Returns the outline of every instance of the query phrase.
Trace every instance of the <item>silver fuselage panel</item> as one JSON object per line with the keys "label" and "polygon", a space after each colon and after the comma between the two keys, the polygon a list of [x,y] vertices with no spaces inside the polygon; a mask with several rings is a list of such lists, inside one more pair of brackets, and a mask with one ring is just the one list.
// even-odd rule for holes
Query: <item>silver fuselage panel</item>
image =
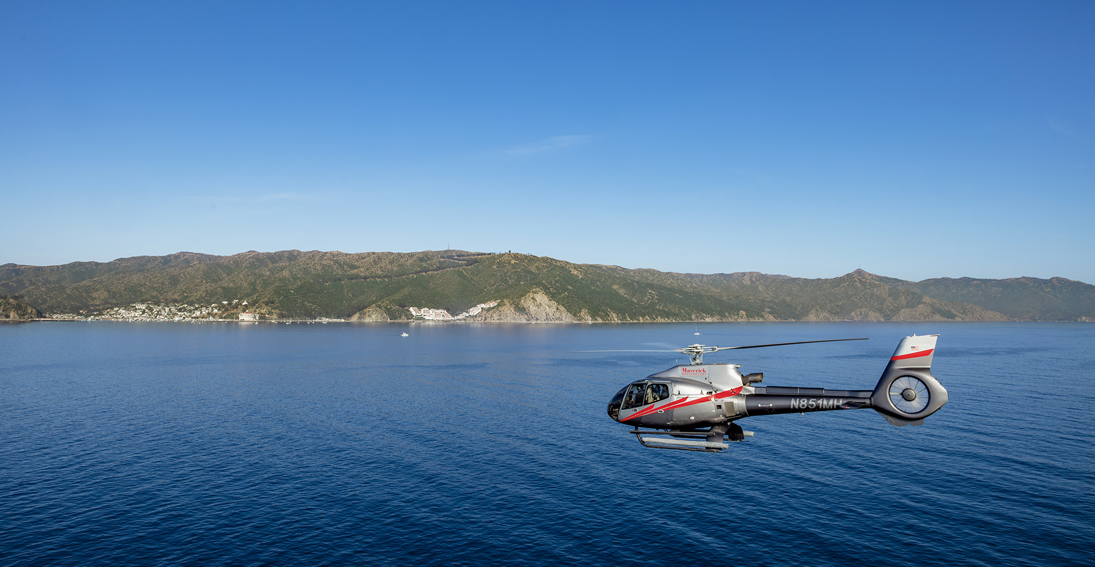
{"label": "silver fuselage panel", "polygon": [[711,364],[679,365],[664,371],[653,374],[647,379],[687,379],[708,384],[717,391],[726,390],[743,386],[743,379],[739,369],[741,365],[724,363],[713,363]]}

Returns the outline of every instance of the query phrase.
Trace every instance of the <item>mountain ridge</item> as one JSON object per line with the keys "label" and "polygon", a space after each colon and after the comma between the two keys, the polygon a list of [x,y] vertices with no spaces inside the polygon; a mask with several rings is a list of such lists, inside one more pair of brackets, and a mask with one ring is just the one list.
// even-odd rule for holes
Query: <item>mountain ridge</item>
{"label": "mountain ridge", "polygon": [[914,321],[1095,320],[1095,286],[1062,278],[1039,279],[1026,277],[995,280],[972,278],[934,278],[914,283],[857,269],[838,277],[813,279],[748,271],[711,274],[680,273],[597,264],[576,264],[552,258],[511,253],[495,254],[454,250],[403,253],[379,252],[299,251],[251,252],[220,256],[185,251],[163,256],[136,256],[105,262],[76,262],[55,266],[0,265],[0,295],[19,295],[43,313],[93,313],[139,302],[204,305],[238,305],[217,312],[228,317],[237,316],[245,300],[247,309],[264,317],[328,317],[376,321],[410,320],[409,307],[442,308],[454,314],[493,300],[499,304],[467,320],[491,321],[667,322],[672,321]]}

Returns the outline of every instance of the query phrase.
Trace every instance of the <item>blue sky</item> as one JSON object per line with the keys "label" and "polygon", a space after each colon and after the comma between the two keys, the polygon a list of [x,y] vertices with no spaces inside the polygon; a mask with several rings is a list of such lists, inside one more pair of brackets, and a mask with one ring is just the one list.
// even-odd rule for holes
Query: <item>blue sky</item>
{"label": "blue sky", "polygon": [[0,187],[6,210],[0,226],[0,262],[41,265],[189,251],[226,255],[252,250],[411,251],[448,248],[523,252],[571,261],[700,273],[755,271],[832,278],[858,268],[898,278],[1060,276],[1095,284],[1095,2],[300,2],[1,2],[0,16]]}

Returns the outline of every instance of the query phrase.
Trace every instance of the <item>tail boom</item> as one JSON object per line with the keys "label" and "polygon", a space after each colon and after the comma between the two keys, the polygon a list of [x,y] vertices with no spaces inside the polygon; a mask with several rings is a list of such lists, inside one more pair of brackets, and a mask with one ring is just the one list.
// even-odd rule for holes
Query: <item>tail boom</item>
{"label": "tail boom", "polygon": [[872,407],[871,397],[874,391],[866,390],[861,391],[849,390],[832,390],[817,388],[778,387],[757,387],[754,394],[747,396],[745,400],[746,413],[750,416],[850,409],[858,409]]}
{"label": "tail boom", "polygon": [[887,365],[874,390],[833,390],[818,388],[772,387],[756,387],[754,392],[744,397],[744,408],[736,407],[743,417],[750,416],[870,408],[880,413],[894,426],[921,425],[924,419],[948,403],[948,393],[930,371],[938,335],[913,336],[902,339]]}

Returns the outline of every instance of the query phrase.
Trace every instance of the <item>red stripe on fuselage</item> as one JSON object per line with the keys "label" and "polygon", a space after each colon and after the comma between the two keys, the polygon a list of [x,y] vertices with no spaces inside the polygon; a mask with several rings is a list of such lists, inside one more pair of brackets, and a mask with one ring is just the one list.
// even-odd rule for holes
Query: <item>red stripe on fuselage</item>
{"label": "red stripe on fuselage", "polygon": [[731,397],[738,394],[742,390],[742,386],[737,388],[721,392],[714,395],[714,399],[722,399],[727,397]]}
{"label": "red stripe on fuselage", "polygon": [[637,412],[621,420],[623,422],[659,411],[684,407],[737,395],[743,388],[739,387],[712,395],[702,396],[700,398],[690,401],[688,396],[680,400],[672,401],[661,406],[651,406]]}
{"label": "red stripe on fuselage", "polygon": [[683,400],[679,400],[675,402],[671,402],[664,404],[661,406],[650,406],[635,413],[628,417],[621,420],[621,422],[650,414],[660,410],[670,409],[684,405],[683,402],[687,401],[687,397]]}
{"label": "red stripe on fuselage", "polygon": [[915,352],[903,355],[891,357],[891,361],[908,359],[922,357],[930,355],[934,349],[930,349],[920,352]]}

